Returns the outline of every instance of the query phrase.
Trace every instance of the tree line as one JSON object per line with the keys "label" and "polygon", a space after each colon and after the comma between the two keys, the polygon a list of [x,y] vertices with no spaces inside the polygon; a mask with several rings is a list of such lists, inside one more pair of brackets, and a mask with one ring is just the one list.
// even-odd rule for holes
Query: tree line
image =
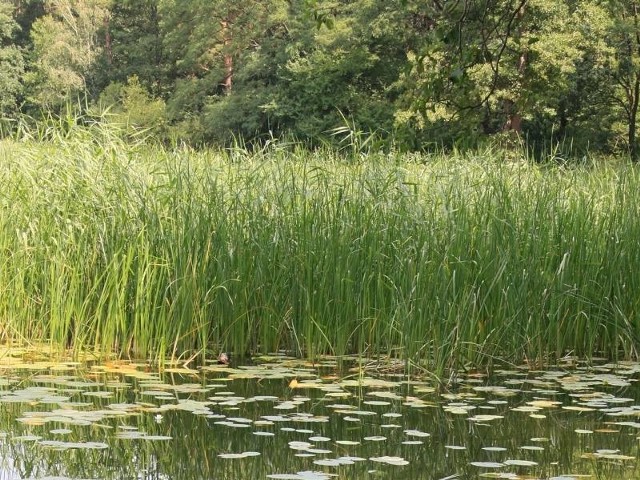
{"label": "tree line", "polygon": [[247,0],[240,2],[225,0],[0,0],[0,113],[7,124],[24,114],[33,118],[59,112],[76,103],[87,114],[108,110],[111,119],[149,130],[160,139],[202,144],[224,144],[239,139],[251,142],[284,136],[313,144],[363,136],[401,150],[477,145],[486,141],[519,138],[536,147],[562,145],[574,152],[624,153],[638,159],[637,119],[640,100],[640,2],[633,0]]}

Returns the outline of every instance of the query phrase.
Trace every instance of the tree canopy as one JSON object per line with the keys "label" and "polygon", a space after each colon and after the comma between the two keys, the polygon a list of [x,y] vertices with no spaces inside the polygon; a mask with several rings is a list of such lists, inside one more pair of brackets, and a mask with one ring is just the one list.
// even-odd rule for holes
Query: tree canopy
{"label": "tree canopy", "polygon": [[575,152],[624,153],[638,159],[637,119],[640,100],[640,0],[331,0],[248,0],[240,3],[217,0],[0,0],[0,111],[4,118],[55,113],[73,103],[88,112],[108,107],[117,121],[152,130],[159,139],[199,144],[226,144],[240,138],[249,143],[286,135],[313,145],[340,140],[340,131],[375,136],[382,145],[405,150],[477,145],[488,140],[508,141],[517,137],[537,149],[552,143],[570,145]]}

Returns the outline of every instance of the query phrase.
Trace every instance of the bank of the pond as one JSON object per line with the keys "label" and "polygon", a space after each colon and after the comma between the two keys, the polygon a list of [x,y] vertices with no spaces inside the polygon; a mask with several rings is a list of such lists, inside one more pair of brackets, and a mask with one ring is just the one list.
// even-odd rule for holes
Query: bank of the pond
{"label": "bank of the pond", "polygon": [[276,147],[259,153],[174,151],[77,141],[55,144],[3,142],[0,146],[0,315],[3,340],[48,340],[54,344],[162,358],[228,350],[238,352],[289,350],[304,356],[359,352],[365,355],[390,355],[422,361],[439,371],[453,365],[486,363],[495,357],[536,359],[568,353],[635,356],[639,336],[640,278],[640,179],[635,166],[550,167],[498,159],[490,154],[443,158],[368,157],[354,163],[326,155]]}

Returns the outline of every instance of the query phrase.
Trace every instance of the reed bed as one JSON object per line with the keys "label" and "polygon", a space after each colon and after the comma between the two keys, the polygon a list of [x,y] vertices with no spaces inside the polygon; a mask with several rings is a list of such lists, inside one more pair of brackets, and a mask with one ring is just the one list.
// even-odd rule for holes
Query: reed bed
{"label": "reed bed", "polygon": [[3,140],[0,145],[0,332],[6,342],[46,341],[61,347],[161,360],[216,356],[216,351],[267,352],[284,349],[312,358],[321,354],[387,356],[410,360],[442,374],[449,368],[485,364],[495,359],[551,361],[566,354],[636,358],[640,335],[640,179],[636,165],[543,166],[524,161],[504,161],[491,151],[474,155],[416,156],[372,155],[346,161],[328,152],[310,152],[276,144],[261,151],[197,151],[113,143],[92,135],[54,140]]}

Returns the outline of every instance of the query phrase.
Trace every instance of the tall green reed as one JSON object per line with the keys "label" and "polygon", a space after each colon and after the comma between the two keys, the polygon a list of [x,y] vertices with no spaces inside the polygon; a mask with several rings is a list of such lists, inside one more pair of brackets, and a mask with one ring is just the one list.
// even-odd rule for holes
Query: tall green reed
{"label": "tall green reed", "polygon": [[399,357],[424,365],[443,376],[447,368],[490,363],[497,358],[545,361],[567,354],[635,357],[640,329],[637,298],[640,225],[636,215],[640,184],[635,166],[550,167],[524,162],[500,162],[490,150],[471,156],[416,158],[374,154],[344,163],[331,152],[311,152],[275,142],[261,150],[195,151],[110,142],[110,132],[63,138],[47,142],[13,139],[0,143],[0,210],[0,316],[3,340],[47,340],[56,345],[158,359],[212,357],[220,348],[240,353],[286,349],[305,356],[353,353]]}

